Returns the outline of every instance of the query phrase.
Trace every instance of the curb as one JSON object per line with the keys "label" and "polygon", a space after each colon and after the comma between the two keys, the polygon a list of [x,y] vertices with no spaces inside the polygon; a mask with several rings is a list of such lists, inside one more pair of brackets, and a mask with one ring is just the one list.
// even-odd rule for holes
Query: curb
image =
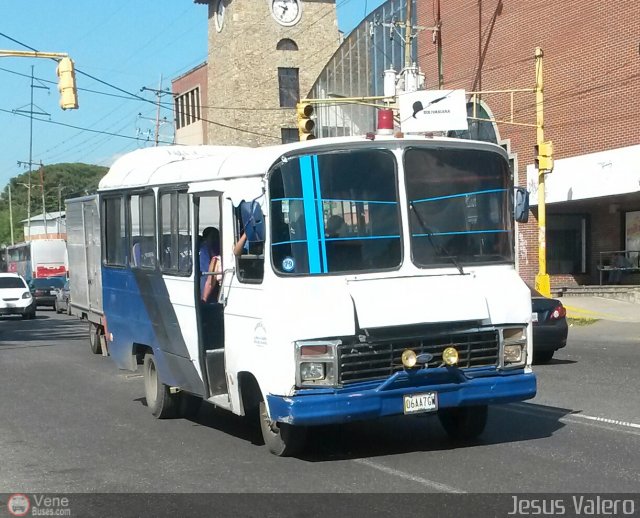
{"label": "curb", "polygon": [[564,304],[563,305],[567,312],[567,317],[569,318],[585,320],[602,319],[607,319],[608,315],[601,313],[593,311],[578,308]]}
{"label": "curb", "polygon": [[567,318],[570,318],[580,320],[605,320],[617,322],[638,323],[640,322],[637,318],[627,318],[612,314],[599,312],[578,308],[577,307],[563,304],[563,305],[567,311]]}

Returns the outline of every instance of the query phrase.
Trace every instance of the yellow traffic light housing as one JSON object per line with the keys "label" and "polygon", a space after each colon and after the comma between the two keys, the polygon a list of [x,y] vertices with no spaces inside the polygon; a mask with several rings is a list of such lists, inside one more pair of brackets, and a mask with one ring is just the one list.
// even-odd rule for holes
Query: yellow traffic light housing
{"label": "yellow traffic light housing", "polygon": [[548,171],[552,171],[554,166],[553,154],[554,150],[552,141],[544,141],[534,147],[535,153],[535,167],[539,170]]}
{"label": "yellow traffic light housing", "polygon": [[65,57],[60,60],[56,71],[59,78],[58,87],[60,94],[60,105],[63,110],[70,109],[78,109],[77,91],[75,79],[75,74],[74,63],[69,57]]}
{"label": "yellow traffic light housing", "polygon": [[305,141],[317,138],[313,133],[315,127],[315,123],[311,118],[314,113],[314,108],[312,104],[308,103],[298,103],[296,107],[299,135],[299,141]]}

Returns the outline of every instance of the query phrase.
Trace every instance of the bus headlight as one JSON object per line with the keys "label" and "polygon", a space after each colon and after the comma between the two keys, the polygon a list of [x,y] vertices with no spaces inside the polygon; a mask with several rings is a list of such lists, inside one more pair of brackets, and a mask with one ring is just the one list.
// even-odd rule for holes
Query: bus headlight
{"label": "bus headlight", "polygon": [[502,357],[501,365],[505,368],[521,367],[526,363],[527,351],[527,338],[526,327],[517,327],[513,328],[505,328],[501,329],[501,345]]}
{"label": "bus headlight", "polygon": [[341,344],[341,340],[330,340],[324,341],[318,340],[316,341],[305,341],[295,342],[296,362],[296,385],[300,387],[327,386],[336,386],[338,379],[337,354],[337,347]]}
{"label": "bus headlight", "polygon": [[300,365],[300,377],[302,382],[311,381],[316,381],[321,380],[325,378],[325,364],[321,362],[302,362]]}

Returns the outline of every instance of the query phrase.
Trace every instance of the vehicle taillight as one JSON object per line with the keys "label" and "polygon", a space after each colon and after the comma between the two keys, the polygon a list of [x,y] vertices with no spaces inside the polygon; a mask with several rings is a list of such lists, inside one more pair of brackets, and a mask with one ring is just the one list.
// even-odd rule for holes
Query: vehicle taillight
{"label": "vehicle taillight", "polygon": [[559,306],[554,309],[551,313],[549,317],[549,320],[557,320],[566,316],[566,309],[560,304]]}

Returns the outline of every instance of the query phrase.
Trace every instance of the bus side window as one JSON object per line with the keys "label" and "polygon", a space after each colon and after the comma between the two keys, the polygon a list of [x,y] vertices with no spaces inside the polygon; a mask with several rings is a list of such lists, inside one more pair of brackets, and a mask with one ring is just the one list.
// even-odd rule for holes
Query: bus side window
{"label": "bus side window", "polygon": [[155,199],[153,191],[149,191],[141,194],[134,194],[129,197],[129,233],[131,240],[131,246],[130,265],[135,268],[155,269],[156,265],[156,242]]}
{"label": "bus side window", "polygon": [[193,263],[191,255],[191,225],[188,208],[188,193],[179,191],[160,192],[159,200],[160,210],[159,222],[160,236],[160,259],[162,272],[169,275],[187,276],[191,274]]}
{"label": "bus side window", "polygon": [[261,207],[258,201],[253,200],[248,202],[244,201],[235,209],[234,214],[236,245],[241,239],[245,242],[240,251],[236,249],[237,263],[237,275],[240,282],[251,283],[261,283],[264,275],[264,256],[265,222]]}

